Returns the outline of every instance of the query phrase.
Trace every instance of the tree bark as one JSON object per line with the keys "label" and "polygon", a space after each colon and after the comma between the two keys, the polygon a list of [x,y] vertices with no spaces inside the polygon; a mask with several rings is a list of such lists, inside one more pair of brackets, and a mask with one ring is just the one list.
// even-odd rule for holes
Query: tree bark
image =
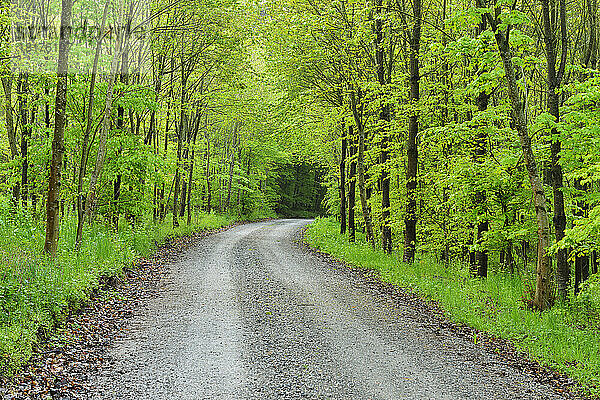
{"label": "tree bark", "polygon": [[339,167],[340,177],[340,232],[343,236],[346,232],[346,179],[345,170],[346,164],[347,142],[347,138],[345,135],[345,128],[342,124],[341,152],[341,158]]}
{"label": "tree bark", "polygon": [[237,139],[239,124],[240,123],[236,121],[234,125],[234,129],[232,138],[232,142],[230,152],[229,150],[230,155],[226,157],[229,161],[229,169],[227,185],[227,195],[225,204],[225,208],[229,211],[230,206],[232,186],[233,181],[235,158],[235,148],[237,145]]}
{"label": "tree bark", "polygon": [[[180,120],[180,125],[178,129],[177,136],[178,143],[177,152],[177,162],[174,180],[173,202],[172,215],[172,224],[173,228],[177,228],[179,225],[178,217],[179,215],[179,203],[178,199],[180,188],[180,166],[182,158],[182,146],[183,136],[182,132],[184,128],[184,123]],[[184,112],[182,109],[181,115],[181,119],[183,120],[184,116]]]}
{"label": "tree bark", "polygon": [[211,164],[210,161],[210,136],[207,129],[205,136],[207,144],[206,157],[206,185],[207,197],[205,209],[206,212],[210,213],[212,206],[211,207],[212,201],[211,185],[210,178],[211,178],[210,171]]}
{"label": "tree bark", "polygon": [[[387,102],[383,101],[382,102],[379,118],[381,125],[380,129],[381,133],[380,154],[381,173],[380,180],[382,199],[382,247],[384,251],[389,254],[392,252],[392,240],[390,220],[390,181],[389,172],[386,165],[389,158],[389,124],[391,120],[390,106]],[[383,0],[375,0],[376,16],[373,28],[375,36],[375,50],[376,74],[380,88],[384,93],[387,82],[385,74],[385,53],[383,45],[383,18],[382,14]]]}
{"label": "tree bark", "polygon": [[191,200],[193,176],[195,160],[195,146],[197,138],[201,116],[201,112],[197,110],[196,120],[193,133],[191,150],[189,171],[188,180],[187,206],[187,224],[190,225],[192,221],[192,213]]}
{"label": "tree bark", "polygon": [[104,33],[110,0],[107,0],[104,9],[100,31],[98,33],[97,42],[90,80],[90,88],[86,118],[86,128],[83,137],[80,162],[78,176],[77,203],[78,224],[76,234],[76,248],[80,247],[82,240],[84,221],[84,204],[85,194],[83,188],[85,174],[87,167],[89,152],[89,139],[91,134],[93,109],[95,98],[94,92],[97,75],[97,69]]}
{"label": "tree bark", "polygon": [[[1,78],[5,96],[4,97],[4,102],[5,122],[11,155],[11,160],[13,160],[20,156],[17,146],[17,142],[13,117],[12,100],[12,83],[13,79],[9,70],[6,75]],[[12,204],[17,206],[20,194],[20,186],[18,182],[15,182],[12,189]]]}
{"label": "tree bark", "polygon": [[[403,261],[406,263],[413,263],[415,258],[416,243],[417,239],[416,235],[417,213],[417,187],[418,149],[417,145],[418,129],[418,116],[416,110],[410,113],[409,119],[408,136],[406,145],[407,149],[406,192],[407,200],[405,222],[405,233],[404,254]],[[412,104],[416,105],[420,98],[420,90],[419,86],[420,76],[419,58],[420,54],[421,22],[422,24],[421,15],[422,11],[421,0],[413,0],[413,11],[414,21],[412,31],[410,37],[410,59],[409,63],[410,75],[410,92],[409,99]]]}
{"label": "tree bark", "polygon": [[349,153],[350,161],[349,181],[348,200],[348,221],[349,241],[353,243],[355,240],[356,231],[355,226],[355,206],[356,184],[356,147],[354,139],[353,125],[350,125],[348,129],[348,138],[350,154]]}
{"label": "tree bark", "polygon": [[19,92],[19,105],[21,132],[21,155],[22,159],[21,172],[21,197],[23,208],[27,208],[29,194],[28,185],[28,166],[29,168],[28,153],[29,142],[31,135],[31,128],[30,124],[33,122],[33,112],[31,121],[28,117],[27,103],[28,89],[28,81],[29,75],[27,72],[23,72],[20,77]]}
{"label": "tree bark", "polygon": [[[363,122],[362,123],[363,106],[361,102],[360,110],[356,100],[357,95],[353,92],[351,92],[351,105],[358,134],[358,149],[357,168],[359,192],[366,234],[366,239],[371,245],[371,247],[375,248],[374,238],[370,212],[367,199],[367,195],[365,181],[364,152],[365,152],[365,136]],[[360,92],[357,96],[360,97]]]}
{"label": "tree bark", "polygon": [[[129,48],[128,43],[131,32],[131,23],[133,15],[133,8],[134,4],[133,1],[130,5],[124,30],[123,46],[121,58],[121,65],[119,75],[119,82],[125,85],[129,83]],[[113,198],[111,203],[112,221],[115,231],[118,231],[120,215],[119,204],[119,200],[122,190],[122,175],[119,170],[117,172],[113,186]],[[125,111],[123,106],[120,104],[117,108],[117,112],[116,127],[119,132],[119,136],[123,135],[125,128],[124,113]],[[120,144],[119,152],[122,150],[122,144]],[[131,133],[133,133],[133,122],[131,128]]]}
{"label": "tree bark", "polygon": [[[477,229],[471,267],[472,274],[478,277],[483,278],[487,277],[488,267],[488,253],[487,249],[483,248],[483,237],[489,229],[489,224],[486,192],[483,190],[476,190],[475,195],[475,206],[477,217]],[[481,165],[485,162],[485,158],[487,153],[487,133],[479,126],[475,140],[473,155],[476,164]],[[478,95],[476,101],[477,108],[479,112],[486,111],[488,107],[490,96],[486,91],[481,91]],[[487,29],[487,22],[484,17],[477,28],[477,34],[479,35]],[[476,6],[480,8],[485,7],[481,0],[476,0]]]}
{"label": "tree bark", "polygon": [[[559,29],[556,23],[556,0],[541,0],[544,39],[547,64],[547,79],[548,83],[547,102],[547,110],[554,118],[557,124],[560,120],[560,101],[558,91],[562,85],[563,78],[566,62],[566,51],[567,41],[565,0],[560,0],[559,8],[562,49],[560,64],[557,71],[558,41],[556,33]],[[566,220],[563,191],[563,174],[560,159],[561,143],[558,137],[558,132],[556,128],[551,129],[551,179],[553,191],[554,214],[553,219],[556,243],[565,238]],[[567,248],[558,250],[556,257],[556,271],[558,295],[560,299],[566,299],[570,274],[570,267],[567,261]]]}
{"label": "tree bark", "polygon": [[[85,204],[85,218],[90,222],[92,213],[95,207],[96,199],[96,191],[97,185],[101,178],[107,149],[107,141],[111,126],[111,117],[114,93],[114,82],[117,71],[119,59],[122,54],[122,48],[128,45],[122,41],[125,39],[121,33],[117,39],[117,45],[114,56],[112,60],[111,67],[108,77],[108,84],[105,103],[104,113],[102,122],[95,166],[91,176]],[[123,0],[121,0],[121,4],[120,9],[122,9]]]}
{"label": "tree bark", "polygon": [[524,106],[514,70],[508,36],[510,31],[503,32],[498,28],[499,23],[489,14],[485,14],[492,27],[504,68],[507,86],[512,108],[514,122],[519,138],[532,192],[538,230],[538,236],[536,278],[536,288],[533,306],[540,310],[548,309],[552,304],[551,277],[550,259],[547,251],[550,245],[550,234],[547,204],[543,184],[540,178],[536,161],[533,153],[531,140],[528,131]]}
{"label": "tree bark", "polygon": [[73,4],[73,0],[62,0],[61,19],[58,60],[57,64],[57,80],[55,104],[55,125],[52,146],[52,154],[46,206],[46,234],[44,247],[44,251],[54,257],[57,251],[59,239],[60,225],[60,201],[61,171],[65,149],[64,142],[64,133],[66,118],[67,81],[72,8]]}
{"label": "tree bark", "polygon": [[[574,292],[576,296],[579,293],[581,285],[584,282],[589,278],[590,270],[590,259],[589,255],[585,254],[582,255],[578,254],[575,259],[575,273]],[[577,206],[578,210],[574,214],[581,217],[586,217],[588,205],[586,201],[577,201]],[[573,186],[575,190],[579,191],[582,196],[588,189],[588,185],[584,185],[581,178],[576,178]]]}
{"label": "tree bark", "polygon": [[[472,263],[472,269],[475,275],[481,278],[487,277],[488,267],[488,254],[487,249],[482,248],[483,237],[489,229],[489,221],[487,215],[487,199],[486,192],[482,190],[477,190],[475,194],[475,205],[478,217],[476,239],[476,248],[474,252],[474,259]],[[474,151],[474,156],[476,164],[484,164],[487,151],[487,134],[482,129],[478,129]],[[489,102],[489,95],[485,92],[480,92],[477,98],[477,103],[478,111],[482,112],[486,110]]]}
{"label": "tree bark", "polygon": [[599,49],[597,26],[598,25],[597,18],[598,9],[597,0],[586,0],[587,14],[587,23],[589,30],[588,42],[583,56],[582,63],[586,68],[596,69],[598,54]]}

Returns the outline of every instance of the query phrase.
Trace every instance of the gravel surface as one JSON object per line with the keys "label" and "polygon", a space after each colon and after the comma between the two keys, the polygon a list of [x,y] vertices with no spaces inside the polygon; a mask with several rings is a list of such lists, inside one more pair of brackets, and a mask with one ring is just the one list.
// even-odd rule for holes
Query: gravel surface
{"label": "gravel surface", "polygon": [[297,233],[310,221],[302,220],[278,220],[244,225],[201,239],[169,266],[170,272],[160,281],[158,295],[146,300],[144,308],[131,318],[127,329],[111,346],[109,356],[91,382],[95,399],[476,399],[562,399],[552,387],[538,383],[533,377],[508,366],[503,359],[449,330],[433,326],[410,301],[402,302],[356,274],[348,273],[296,243]]}

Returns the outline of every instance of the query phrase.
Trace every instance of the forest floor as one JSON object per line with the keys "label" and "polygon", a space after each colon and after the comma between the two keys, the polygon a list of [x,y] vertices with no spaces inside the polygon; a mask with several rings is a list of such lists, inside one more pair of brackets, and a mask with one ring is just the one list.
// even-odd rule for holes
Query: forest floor
{"label": "forest floor", "polygon": [[58,334],[41,346],[27,367],[0,391],[2,399],[326,399],[546,399],[575,398],[568,394],[560,378],[530,363],[508,347],[490,347],[488,339],[474,340],[473,333],[446,321],[436,308],[411,294],[381,282],[367,271],[349,268],[302,245],[300,234],[307,220],[282,220],[241,225],[212,235],[203,234],[176,240],[162,247],[152,258],[141,260],[118,282],[109,282],[104,292],[98,292],[89,306],[70,316]]}

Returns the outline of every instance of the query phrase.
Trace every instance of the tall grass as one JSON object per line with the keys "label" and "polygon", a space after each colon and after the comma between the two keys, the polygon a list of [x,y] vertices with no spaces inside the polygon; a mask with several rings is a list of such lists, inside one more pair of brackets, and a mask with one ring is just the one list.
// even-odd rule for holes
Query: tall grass
{"label": "tall grass", "polygon": [[383,280],[412,290],[438,302],[449,317],[453,320],[513,341],[517,348],[527,352],[533,359],[567,374],[579,381],[591,394],[600,395],[600,280],[598,276],[592,277],[580,295],[543,313],[527,310],[522,299],[529,290],[524,282],[534,278],[492,272],[486,280],[472,279],[469,275],[468,267],[460,264],[444,265],[432,259],[420,259],[413,266],[403,263],[399,254],[388,255],[380,251],[374,250],[364,243],[349,244],[346,237],[339,234],[339,224],[329,219],[318,219],[307,230],[307,240],[315,247],[343,261],[355,266],[377,270]]}
{"label": "tall grass", "polygon": [[133,228],[123,221],[118,232],[100,224],[85,228],[81,249],[75,252],[76,217],[68,216],[62,221],[59,250],[56,258],[51,260],[42,253],[45,233],[43,224],[32,219],[27,212],[11,209],[5,202],[0,204],[0,374],[9,374],[29,359],[39,332],[50,328],[63,318],[68,310],[86,301],[91,291],[99,286],[102,277],[118,275],[138,257],[147,255],[169,236],[178,236],[201,230],[226,226],[234,221],[234,217],[211,214],[197,214],[189,227],[184,223],[174,231],[171,227],[171,220],[155,225],[150,220]]}

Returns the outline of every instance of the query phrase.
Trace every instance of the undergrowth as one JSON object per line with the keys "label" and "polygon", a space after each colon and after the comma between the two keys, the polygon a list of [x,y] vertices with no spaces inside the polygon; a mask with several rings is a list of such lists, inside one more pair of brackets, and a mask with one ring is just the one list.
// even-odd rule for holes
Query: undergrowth
{"label": "undergrowth", "polygon": [[68,311],[78,307],[87,300],[91,292],[101,284],[102,278],[121,274],[124,268],[131,265],[136,258],[148,255],[168,237],[185,235],[197,231],[222,227],[230,224],[237,218],[212,214],[197,214],[189,227],[183,220],[182,225],[173,231],[170,218],[157,225],[149,221],[132,228],[123,220],[118,231],[103,225],[94,225],[85,229],[82,245],[79,251],[75,251],[76,218],[68,215],[61,223],[60,242],[57,257],[51,260],[42,253],[45,236],[44,224],[32,219],[27,212],[13,210],[6,204],[0,204],[0,374],[9,375],[13,373],[30,358],[33,348],[41,333],[50,329],[63,319]]}
{"label": "undergrowth", "polygon": [[491,273],[486,280],[473,279],[469,275],[468,267],[460,264],[445,265],[427,258],[421,259],[412,265],[403,263],[400,254],[387,255],[381,251],[373,250],[365,243],[348,244],[347,236],[340,235],[338,222],[323,218],[315,221],[309,228],[306,235],[308,242],[315,247],[351,265],[379,271],[382,280],[407,288],[439,303],[448,317],[455,321],[512,341],[517,348],[528,353],[532,359],[566,374],[580,382],[586,391],[595,396],[600,396],[600,277],[594,276],[586,284],[579,296],[542,313],[529,310],[524,307],[523,298],[526,288],[525,282],[534,280],[534,276],[518,276],[505,273]]}

